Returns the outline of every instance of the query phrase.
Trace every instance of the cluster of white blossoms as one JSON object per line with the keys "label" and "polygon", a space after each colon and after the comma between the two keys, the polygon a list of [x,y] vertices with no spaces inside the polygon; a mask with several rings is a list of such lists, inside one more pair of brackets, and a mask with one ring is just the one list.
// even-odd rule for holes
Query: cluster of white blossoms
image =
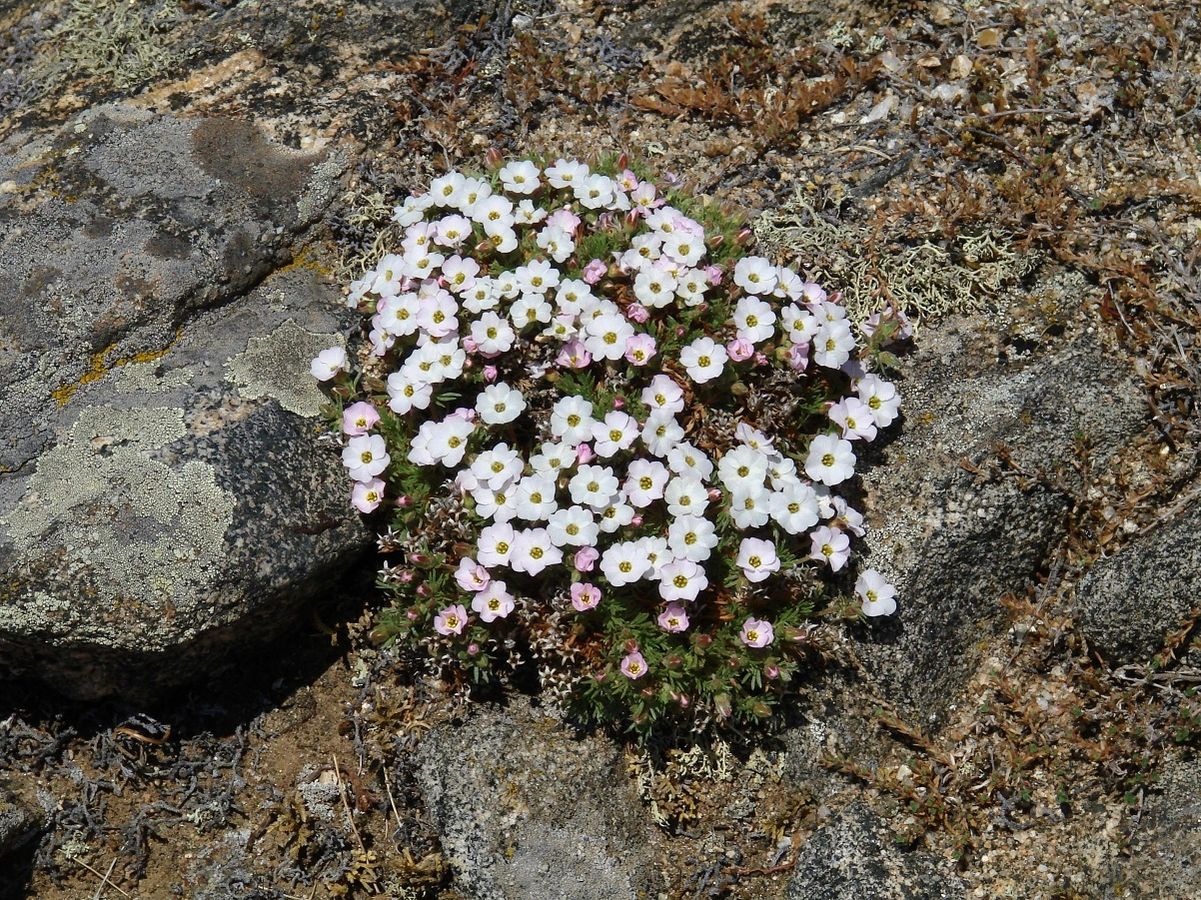
{"label": "cluster of white blossoms", "polygon": [[[464,598],[441,609],[432,624],[440,634],[460,634],[475,614],[486,624],[508,617],[520,602],[518,582],[529,591],[558,573],[574,608],[583,614],[604,603],[609,592],[630,588],[659,597],[653,615],[663,631],[684,632],[710,584],[707,564],[721,543],[726,520],[738,531],[729,554],[752,588],[783,576],[780,541],[796,542],[786,556],[840,572],[850,556],[850,535],[862,535],[862,516],[833,491],[855,474],[856,444],[871,441],[899,415],[896,386],[863,369],[845,307],[794,271],[754,255],[737,259],[731,271],[706,262],[711,238],[699,222],[666,203],[653,184],[625,171],[614,177],[593,172],[584,163],[561,159],[543,169],[528,161],[508,163],[489,180],[451,171],[395,209],[394,221],[403,228],[402,246],[350,287],[349,304],[370,313],[370,354],[395,361],[386,378],[386,408],[409,423],[408,464],[441,468],[481,521],[474,551],[460,560],[454,579]],[[828,424],[804,444],[765,433],[747,420],[707,453],[690,440],[705,391],[724,392],[722,381],[776,366],[803,380],[815,369],[840,370],[853,392],[828,406]],[[384,501],[389,449],[374,429],[381,415],[373,403],[361,401],[346,409],[344,462],[354,483],[354,505],[368,513]],[[584,373],[628,384],[603,407],[579,390],[562,392],[553,373]],[[856,585],[865,615],[888,614],[896,608],[891,586],[869,569]],[[625,243],[605,259],[584,259],[576,252],[588,234],[602,230],[625,235]],[[771,621],[751,617],[742,623],[742,643],[758,649],[773,641]],[[345,354],[332,348],[313,361],[313,376],[326,381],[347,365]],[[621,667],[628,678],[640,678],[649,667],[635,650]],[[724,323],[702,318],[716,301],[729,313]]]}

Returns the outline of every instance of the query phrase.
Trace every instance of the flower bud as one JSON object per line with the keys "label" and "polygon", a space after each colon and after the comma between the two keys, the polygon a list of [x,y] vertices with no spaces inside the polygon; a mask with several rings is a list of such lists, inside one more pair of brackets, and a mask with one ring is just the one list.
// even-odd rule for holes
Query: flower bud
{"label": "flower bud", "polygon": [[617,169],[624,171],[629,168],[629,157],[627,152],[622,152],[619,156],[616,165]]}
{"label": "flower bud", "polygon": [[627,654],[637,652],[639,648],[636,640],[632,639],[627,639],[624,645]]}
{"label": "flower bud", "polygon": [[483,376],[486,382],[490,383],[495,382],[498,376],[498,370],[496,366],[492,365],[486,365],[483,370]]}
{"label": "flower bud", "polygon": [[398,578],[401,583],[407,584],[412,583],[415,577],[415,573],[411,570],[404,570],[399,573]]}
{"label": "flower bud", "polygon": [[478,655],[480,651],[480,646],[476,643],[472,642],[467,646],[466,651],[469,656],[474,656]]}
{"label": "flower bud", "polygon": [[485,239],[478,243],[475,248],[475,254],[477,257],[486,256],[491,253],[495,246],[490,239]]}
{"label": "flower bud", "polygon": [[625,223],[628,228],[633,229],[637,227],[640,219],[640,212],[638,208],[635,208],[628,211],[625,216]]}
{"label": "flower bud", "polygon": [[744,226],[737,234],[735,239],[738,244],[744,246],[748,245],[753,238],[753,231],[748,227]]}
{"label": "flower bud", "polygon": [[406,618],[410,621],[416,621],[418,617],[418,613],[414,609],[410,609],[406,611]]}
{"label": "flower bud", "polygon": [[407,560],[411,565],[418,566],[428,565],[432,558],[426,553],[414,551],[406,556]]}
{"label": "flower bud", "polygon": [[729,718],[732,714],[732,706],[730,698],[727,694],[719,694],[714,700],[716,712],[720,718]]}
{"label": "flower bud", "polygon": [[765,703],[761,701],[757,701],[752,706],[751,712],[758,718],[768,718],[771,714],[770,707]]}
{"label": "flower bud", "polygon": [[630,523],[631,527],[635,528],[639,527],[643,524],[644,520],[641,515],[635,514],[632,518]]}
{"label": "flower bud", "polygon": [[401,508],[406,508],[412,505],[412,498],[408,495],[401,495],[395,501],[397,506]]}
{"label": "flower bud", "polygon": [[775,680],[779,677],[780,673],[779,667],[773,663],[769,663],[764,668],[764,676],[770,680]]}
{"label": "flower bud", "polygon": [[495,147],[490,147],[485,153],[485,164],[489,170],[495,170],[500,168],[503,163],[503,157],[499,150]]}
{"label": "flower bud", "polygon": [[695,642],[698,647],[702,649],[706,649],[711,645],[713,640],[711,635],[705,634],[698,634],[695,638]]}
{"label": "flower bud", "polygon": [[622,396],[618,395],[613,398],[613,405],[614,409],[619,410],[624,409],[626,402]]}
{"label": "flower bud", "polygon": [[725,238],[723,234],[718,233],[710,236],[706,243],[711,250],[715,250],[721,247],[725,242]]}
{"label": "flower bud", "polygon": [[683,663],[682,657],[673,653],[664,658],[663,665],[670,670],[675,670],[680,668]]}
{"label": "flower bud", "polygon": [[432,592],[428,585],[423,583],[416,588],[416,594],[420,597],[427,599],[432,596]]}

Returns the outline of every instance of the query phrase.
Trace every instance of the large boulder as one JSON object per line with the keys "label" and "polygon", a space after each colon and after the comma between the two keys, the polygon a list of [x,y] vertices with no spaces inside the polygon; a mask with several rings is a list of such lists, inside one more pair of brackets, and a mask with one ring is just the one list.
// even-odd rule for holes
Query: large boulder
{"label": "large boulder", "polygon": [[335,155],[298,153],[273,145],[246,123],[219,119],[185,121],[114,105],[88,111],[49,139],[14,137],[0,146],[0,375],[0,667],[36,674],[74,696],[143,696],[207,672],[222,659],[221,648],[265,639],[286,626],[299,603],[360,554],[369,535],[349,509],[338,457],[315,441],[321,394],[306,372],[312,354],[341,340],[346,326],[334,288],[307,265],[281,270],[299,233],[332,198],[342,161]]}
{"label": "large boulder", "polygon": [[801,849],[786,893],[789,900],[957,900],[965,895],[964,887],[948,862],[927,852],[902,850],[897,847],[887,827],[871,809],[859,800],[836,812],[831,821],[819,828]]}
{"label": "large boulder", "polygon": [[575,738],[556,720],[531,709],[527,701],[518,697],[506,710],[476,707],[464,724],[436,728],[424,738],[418,752],[417,776],[460,891],[474,900],[518,900],[553,897],[568,900],[606,900],[652,895],[658,882],[649,818],[624,770],[620,750],[611,742],[595,736]]}
{"label": "large boulder", "polygon": [[1077,604],[1084,633],[1109,661],[1116,665],[1148,661],[1161,647],[1165,637],[1182,626],[1201,606],[1201,504],[1195,501],[1177,515],[1123,548],[1117,553],[1094,564],[1076,588]]}
{"label": "large boulder", "polygon": [[874,623],[873,642],[863,648],[863,658],[889,693],[908,713],[938,716],[979,661],[973,649],[1002,621],[998,599],[1006,592],[1021,593],[1050,562],[1051,549],[1064,537],[1073,493],[1082,487],[1073,464],[1082,438],[1091,446],[1091,465],[1099,473],[1145,423],[1145,400],[1137,381],[1095,331],[1085,329],[1020,352],[1002,342],[996,322],[954,319],[922,329],[915,352],[903,361],[902,390],[904,422],[898,437],[878,450],[877,465],[866,475],[869,564],[881,569],[897,583],[899,604],[895,617]]}

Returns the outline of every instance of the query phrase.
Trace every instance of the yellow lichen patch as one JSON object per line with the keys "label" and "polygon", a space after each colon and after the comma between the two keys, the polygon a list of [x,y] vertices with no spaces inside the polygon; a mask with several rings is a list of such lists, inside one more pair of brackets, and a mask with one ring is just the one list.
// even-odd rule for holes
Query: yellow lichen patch
{"label": "yellow lichen patch", "polygon": [[175,346],[182,334],[181,327],[166,346],[160,349],[139,352],[109,361],[116,348],[116,342],[111,343],[103,349],[93,354],[88,370],[75,381],[67,383],[52,391],[52,397],[60,407],[66,406],[77,391],[85,385],[97,381],[116,368],[131,364],[152,362],[162,358]]}
{"label": "yellow lichen patch", "polygon": [[317,260],[311,251],[307,246],[296,253],[291,262],[277,270],[276,275],[295,270],[306,270],[326,278],[334,278],[334,269]]}

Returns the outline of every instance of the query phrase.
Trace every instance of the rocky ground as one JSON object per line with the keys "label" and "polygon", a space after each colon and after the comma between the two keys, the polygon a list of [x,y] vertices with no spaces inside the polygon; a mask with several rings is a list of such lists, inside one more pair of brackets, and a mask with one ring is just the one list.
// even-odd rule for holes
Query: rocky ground
{"label": "rocky ground", "polygon": [[[1187,897],[1201,896],[1201,703],[1197,701],[1201,411],[1201,18],[1186,1],[1054,0],[1026,4],[663,0],[376,0],[345,4],[324,0],[8,0],[0,9],[0,662],[11,677],[0,684],[0,895],[46,897],[748,898]],[[873,563],[898,580],[902,609],[885,625],[820,624],[811,674],[778,729],[640,748],[601,733],[578,734],[539,705],[535,686],[484,703],[446,694],[372,642],[374,537],[347,509],[336,451],[322,434],[306,360],[347,328],[338,291],[390,238],[390,205],[442,166],[474,163],[488,146],[508,154],[628,151],[753,217],[759,244],[844,292],[857,311],[894,300],[920,323],[902,367],[906,420],[863,479]]]}

